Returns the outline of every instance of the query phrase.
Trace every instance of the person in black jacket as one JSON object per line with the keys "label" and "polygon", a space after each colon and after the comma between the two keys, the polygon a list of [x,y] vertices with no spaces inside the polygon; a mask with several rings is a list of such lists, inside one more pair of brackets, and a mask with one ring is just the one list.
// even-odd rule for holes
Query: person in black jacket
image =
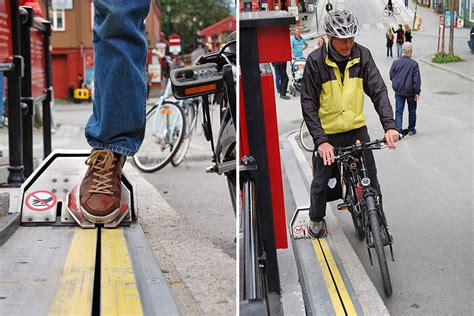
{"label": "person in black jacket", "polygon": [[403,28],[401,24],[399,24],[398,27],[398,29],[396,30],[392,28],[393,32],[396,34],[397,34],[396,42],[397,46],[397,57],[400,58],[401,56],[402,46],[404,42],[404,33]]}
{"label": "person in black jacket", "polygon": [[412,36],[411,29],[408,24],[404,24],[403,26],[404,30],[404,36],[405,42],[410,42],[411,44],[412,40]]}
{"label": "person in black jacket", "polygon": [[403,113],[406,100],[408,104],[409,118],[409,135],[416,135],[416,114],[417,102],[420,98],[421,84],[421,78],[418,63],[411,58],[412,52],[412,46],[410,42],[405,42],[402,48],[403,56],[392,64],[390,71],[390,79],[392,82],[392,87],[395,92],[396,106],[396,125],[397,129],[401,134],[402,128]]}
{"label": "person in black jacket", "polygon": [[[308,232],[311,237],[318,238],[325,236],[327,232],[325,221],[328,182],[336,166],[333,146],[342,147],[352,145],[358,140],[366,143],[370,138],[368,133],[364,111],[364,93],[371,98],[385,133],[385,138],[389,148],[394,149],[399,138],[399,134],[396,129],[392,107],[389,100],[386,86],[370,52],[367,48],[355,42],[355,37],[359,31],[358,20],[350,11],[337,9],[328,13],[325,18],[324,25],[328,40],[327,44],[315,50],[308,56],[302,80],[301,103],[304,120],[313,139],[318,156],[313,155],[313,164],[314,176],[310,190],[310,203]],[[377,197],[382,205],[380,187],[377,177],[377,171],[374,158],[371,151],[364,152],[369,177],[374,188],[378,193]]]}

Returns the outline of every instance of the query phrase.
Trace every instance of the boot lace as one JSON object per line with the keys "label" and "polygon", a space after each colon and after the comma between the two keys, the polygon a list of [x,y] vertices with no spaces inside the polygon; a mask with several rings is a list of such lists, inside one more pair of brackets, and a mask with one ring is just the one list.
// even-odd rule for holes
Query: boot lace
{"label": "boot lace", "polygon": [[103,149],[105,150],[94,150],[86,161],[86,165],[91,165],[93,170],[92,174],[93,174],[92,184],[88,192],[91,193],[95,193],[111,195],[115,193],[112,190],[113,173],[114,163],[117,159],[114,155],[112,151]]}

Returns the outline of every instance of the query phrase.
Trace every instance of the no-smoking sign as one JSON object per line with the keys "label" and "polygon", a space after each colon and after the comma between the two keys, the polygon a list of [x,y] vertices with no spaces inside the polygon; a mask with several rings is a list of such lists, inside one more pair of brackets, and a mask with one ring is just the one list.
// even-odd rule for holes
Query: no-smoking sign
{"label": "no-smoking sign", "polygon": [[57,199],[55,195],[51,192],[44,190],[39,190],[29,194],[25,200],[27,206],[30,210],[39,212],[48,210],[56,205]]}

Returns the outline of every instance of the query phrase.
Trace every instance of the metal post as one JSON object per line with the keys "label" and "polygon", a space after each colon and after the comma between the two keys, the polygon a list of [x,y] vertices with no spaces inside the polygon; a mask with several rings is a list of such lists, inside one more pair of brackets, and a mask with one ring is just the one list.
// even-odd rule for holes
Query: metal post
{"label": "metal post", "polygon": [[25,168],[24,173],[25,177],[28,177],[33,171],[33,105],[31,81],[31,44],[30,31],[32,24],[33,17],[31,8],[26,9],[24,8],[20,8],[21,25],[20,29],[21,47],[20,51],[24,61],[24,75],[21,81],[21,102],[23,111],[22,112],[22,133],[23,141],[22,145],[23,151],[23,164]]}
{"label": "metal post", "polygon": [[315,0],[315,16],[316,24],[317,32],[319,35],[319,28],[318,13],[317,6],[318,0]]}
{"label": "metal post", "polygon": [[413,22],[412,29],[415,29],[415,24],[417,13],[418,0],[416,2],[416,4],[415,9]]}
{"label": "metal post", "polygon": [[43,155],[45,159],[52,151],[51,132],[51,115],[52,89],[52,70],[50,46],[51,26],[52,25],[48,22],[43,23],[45,28],[44,39],[44,52],[45,64],[46,88],[47,98],[43,101],[42,105],[43,117]]}
{"label": "metal post", "polygon": [[249,148],[252,155],[259,164],[257,172],[257,209],[263,219],[262,227],[264,247],[266,252],[268,270],[268,287],[270,292],[280,293],[280,284],[277,258],[275,240],[271,193],[269,189],[270,185],[268,162],[268,158],[266,150],[265,128],[262,123],[264,119],[260,72],[258,53],[257,34],[255,28],[240,28],[240,35],[241,43],[245,43],[240,50],[241,61],[241,70],[243,82],[243,92],[245,103],[246,120],[248,130],[253,130],[253,137],[249,141]]}
{"label": "metal post", "polygon": [[20,26],[19,7],[18,0],[11,0],[10,4],[12,48],[13,54],[13,62],[15,65],[14,71],[8,72],[8,96],[9,118],[9,126],[8,130],[9,138],[9,168],[8,183],[14,185],[18,185],[25,181],[23,172],[24,168],[22,164],[23,160],[22,153],[22,132],[21,105],[20,101],[21,93],[21,78],[23,74],[23,60],[20,54]]}

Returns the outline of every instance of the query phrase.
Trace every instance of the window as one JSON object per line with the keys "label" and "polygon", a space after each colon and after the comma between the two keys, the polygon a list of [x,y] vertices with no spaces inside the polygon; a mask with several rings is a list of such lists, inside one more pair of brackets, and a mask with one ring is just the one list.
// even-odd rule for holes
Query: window
{"label": "window", "polygon": [[53,31],[65,31],[66,27],[65,26],[65,11],[63,10],[52,10],[51,8],[50,13],[50,20],[52,27]]}

